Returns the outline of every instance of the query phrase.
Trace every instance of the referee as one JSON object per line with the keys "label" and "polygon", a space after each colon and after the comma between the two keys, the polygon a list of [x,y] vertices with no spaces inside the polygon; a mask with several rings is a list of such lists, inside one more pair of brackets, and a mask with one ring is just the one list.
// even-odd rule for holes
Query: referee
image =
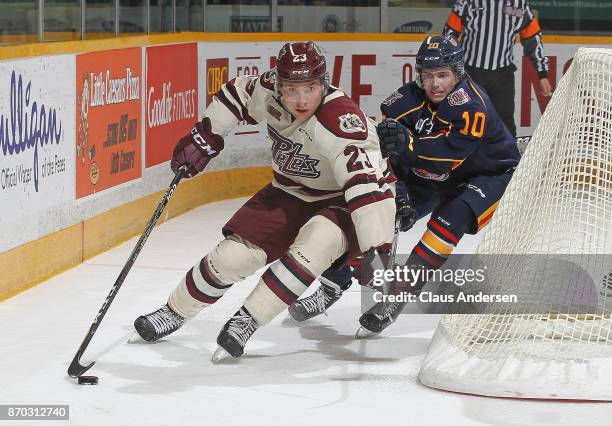
{"label": "referee", "polygon": [[513,62],[513,47],[518,33],[525,55],[529,56],[540,78],[540,89],[545,96],[552,95],[552,88],[548,76],[548,59],[544,54],[540,26],[532,12],[527,0],[456,0],[443,31],[444,34],[450,34],[461,40],[464,50],[466,70],[473,79],[485,89],[501,118],[513,135],[516,136],[516,126],[514,121],[515,97],[514,73],[517,69]]}

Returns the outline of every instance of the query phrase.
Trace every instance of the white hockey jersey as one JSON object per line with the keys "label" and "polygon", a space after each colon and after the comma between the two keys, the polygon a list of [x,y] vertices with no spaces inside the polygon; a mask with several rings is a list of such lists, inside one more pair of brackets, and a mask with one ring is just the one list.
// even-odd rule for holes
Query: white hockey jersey
{"label": "white hockey jersey", "polygon": [[343,194],[348,205],[362,252],[392,241],[394,230],[395,205],[392,190],[388,182],[390,173],[386,162],[381,155],[375,127],[354,102],[337,88],[327,95],[312,117],[305,120],[297,120],[284,108],[275,92],[275,71],[269,71],[260,76],[246,76],[238,77],[224,84],[204,113],[204,120],[210,121],[209,132],[224,137],[244,119],[251,124],[267,122],[268,136],[272,151],[273,185],[301,199],[309,202],[335,197]]}

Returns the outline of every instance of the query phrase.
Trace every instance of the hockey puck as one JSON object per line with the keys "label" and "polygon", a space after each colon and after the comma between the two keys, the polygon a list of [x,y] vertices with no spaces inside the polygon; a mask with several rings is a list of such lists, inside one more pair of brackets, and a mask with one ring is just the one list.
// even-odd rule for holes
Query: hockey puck
{"label": "hockey puck", "polygon": [[98,377],[96,376],[82,376],[78,377],[78,384],[83,385],[97,385],[98,383]]}

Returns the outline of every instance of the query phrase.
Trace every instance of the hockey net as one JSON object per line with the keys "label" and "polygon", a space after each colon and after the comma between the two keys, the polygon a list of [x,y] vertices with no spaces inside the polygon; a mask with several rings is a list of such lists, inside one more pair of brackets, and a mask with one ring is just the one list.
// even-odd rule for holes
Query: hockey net
{"label": "hockey net", "polygon": [[[542,263],[561,255],[578,255],[580,263],[565,262],[565,268],[555,268],[557,280],[589,277],[571,296],[591,305],[590,312],[559,308],[557,301],[551,302],[548,310],[533,313],[517,312],[507,307],[492,314],[445,315],[441,319],[419,374],[422,383],[433,388],[481,395],[522,398],[612,400],[612,266],[610,262],[612,251],[612,50],[580,48],[570,68],[561,80],[544,114],[495,214],[476,251],[480,254],[521,254],[516,257],[508,256],[488,282],[491,292],[516,293],[536,297],[549,291],[550,280],[542,279]],[[521,259],[520,264],[511,264],[514,258]]]}

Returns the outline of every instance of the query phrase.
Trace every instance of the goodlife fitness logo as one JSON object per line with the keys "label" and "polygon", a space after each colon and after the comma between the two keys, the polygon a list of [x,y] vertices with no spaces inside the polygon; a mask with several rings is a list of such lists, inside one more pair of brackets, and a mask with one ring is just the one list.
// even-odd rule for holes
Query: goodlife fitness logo
{"label": "goodlife fitness logo", "polygon": [[196,89],[189,89],[178,91],[172,89],[172,81],[162,82],[161,93],[157,92],[155,86],[148,87],[147,104],[147,121],[149,128],[165,125],[170,123],[187,119],[194,119],[196,114]]}
{"label": "goodlife fitness logo", "polygon": [[229,69],[229,58],[216,58],[214,59],[207,59],[206,64],[206,106],[208,106],[212,101],[214,95],[221,89],[222,85],[228,81]]}

